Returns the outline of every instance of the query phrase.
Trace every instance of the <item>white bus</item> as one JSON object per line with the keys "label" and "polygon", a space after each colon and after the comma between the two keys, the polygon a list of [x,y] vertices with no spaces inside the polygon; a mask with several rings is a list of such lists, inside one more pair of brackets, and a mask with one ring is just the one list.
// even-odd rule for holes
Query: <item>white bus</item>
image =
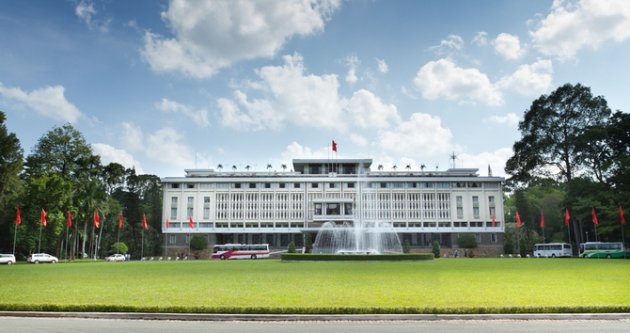
{"label": "white bus", "polygon": [[534,257],[550,257],[554,258],[559,257],[572,257],[572,245],[565,243],[545,243],[543,244],[535,244],[533,253]]}
{"label": "white bus", "polygon": [[228,259],[252,259],[267,258],[270,256],[269,245],[267,244],[225,244],[221,245],[215,245],[213,248],[212,259],[219,259],[223,260]]}

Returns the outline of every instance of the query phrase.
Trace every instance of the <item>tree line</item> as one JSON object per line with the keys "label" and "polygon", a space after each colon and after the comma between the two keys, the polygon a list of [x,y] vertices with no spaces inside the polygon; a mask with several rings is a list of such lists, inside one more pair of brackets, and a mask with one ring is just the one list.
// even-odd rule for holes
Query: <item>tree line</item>
{"label": "tree line", "polygon": [[522,138],[513,144],[513,156],[507,161],[505,170],[508,175],[506,193],[512,193],[505,200],[506,221],[515,221],[517,211],[522,219],[522,226],[506,225],[505,252],[510,253],[531,254],[535,242],[571,242],[574,246],[587,241],[604,241],[613,242],[628,241],[628,224],[624,222],[623,209],[630,210],[630,115],[619,110],[612,112],[604,96],[594,96],[590,88],[579,84],[565,84],[549,94],[534,100],[518,125]]}
{"label": "tree line", "polygon": [[[23,258],[36,251],[54,254],[60,258],[104,257],[120,246],[111,247],[118,242],[124,243],[133,256],[161,254],[162,250],[161,220],[162,194],[160,179],[154,175],[140,175],[132,168],[126,168],[117,163],[102,164],[99,156],[95,154],[80,132],[70,124],[54,128],[40,138],[30,154],[25,157],[19,141],[15,134],[8,131],[5,124],[6,116],[0,110],[0,252],[12,252],[14,247],[17,258]],[[46,216],[46,226],[42,224],[43,212]],[[145,214],[147,223],[143,226],[143,214]],[[98,213],[99,226],[94,225]],[[20,218],[17,224],[18,209]],[[119,219],[122,214],[122,225]]]}

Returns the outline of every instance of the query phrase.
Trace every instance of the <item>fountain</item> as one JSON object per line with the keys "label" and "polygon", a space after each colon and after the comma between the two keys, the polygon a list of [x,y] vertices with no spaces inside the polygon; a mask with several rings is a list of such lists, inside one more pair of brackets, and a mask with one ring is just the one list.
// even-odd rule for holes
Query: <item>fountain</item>
{"label": "fountain", "polygon": [[332,221],[324,222],[313,243],[313,253],[350,254],[374,254],[403,253],[400,240],[398,236],[395,232],[391,223],[382,222],[372,218],[368,219],[365,210],[376,211],[377,204],[376,199],[373,195],[372,199],[364,198],[363,187],[364,181],[357,181],[357,187],[356,206],[353,212],[353,216],[351,221],[346,221],[339,224]]}

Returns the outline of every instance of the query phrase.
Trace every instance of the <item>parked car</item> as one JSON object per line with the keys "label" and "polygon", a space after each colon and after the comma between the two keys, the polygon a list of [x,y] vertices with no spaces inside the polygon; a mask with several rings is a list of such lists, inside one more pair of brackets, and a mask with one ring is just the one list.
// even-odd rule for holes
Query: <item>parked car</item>
{"label": "parked car", "polygon": [[106,261],[111,262],[121,262],[126,260],[125,256],[121,254],[115,254],[108,256],[106,259]]}
{"label": "parked car", "polygon": [[41,262],[44,263],[53,263],[53,264],[58,262],[58,258],[54,256],[44,253],[35,253],[30,256],[27,260],[28,262],[37,264]]}
{"label": "parked car", "polygon": [[0,264],[9,264],[7,265],[15,264],[16,260],[14,255],[12,254],[0,254]]}

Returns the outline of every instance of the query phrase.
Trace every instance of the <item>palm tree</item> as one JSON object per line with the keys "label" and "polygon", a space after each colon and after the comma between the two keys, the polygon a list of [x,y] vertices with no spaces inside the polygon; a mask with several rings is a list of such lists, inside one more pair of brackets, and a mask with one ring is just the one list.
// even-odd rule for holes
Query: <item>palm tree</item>
{"label": "palm tree", "polygon": [[234,166],[233,164],[232,169],[234,172],[237,170],[237,166],[235,165]]}
{"label": "palm tree", "polygon": [[267,164],[267,169],[268,171],[272,169],[272,165],[271,164]]}
{"label": "palm tree", "polygon": [[408,163],[406,166],[407,171],[410,171],[411,167],[410,163],[409,165]]}
{"label": "palm tree", "polygon": [[245,169],[248,171],[250,170],[251,166],[250,165],[246,165]]}
{"label": "palm tree", "polygon": [[421,164],[420,167],[421,171],[425,171],[423,170],[427,167],[426,166],[425,164]]}
{"label": "palm tree", "polygon": [[222,164],[218,164],[217,167],[217,168],[220,172],[223,168],[223,165]]}
{"label": "palm tree", "polygon": [[282,164],[281,167],[283,170],[284,171],[286,171],[287,167],[287,165],[286,164]]}
{"label": "palm tree", "polygon": [[395,163],[392,167],[392,168],[395,172],[397,168],[397,166]]}
{"label": "palm tree", "polygon": [[377,171],[382,171],[383,169],[383,165],[381,164],[379,164],[377,168],[379,170]]}

